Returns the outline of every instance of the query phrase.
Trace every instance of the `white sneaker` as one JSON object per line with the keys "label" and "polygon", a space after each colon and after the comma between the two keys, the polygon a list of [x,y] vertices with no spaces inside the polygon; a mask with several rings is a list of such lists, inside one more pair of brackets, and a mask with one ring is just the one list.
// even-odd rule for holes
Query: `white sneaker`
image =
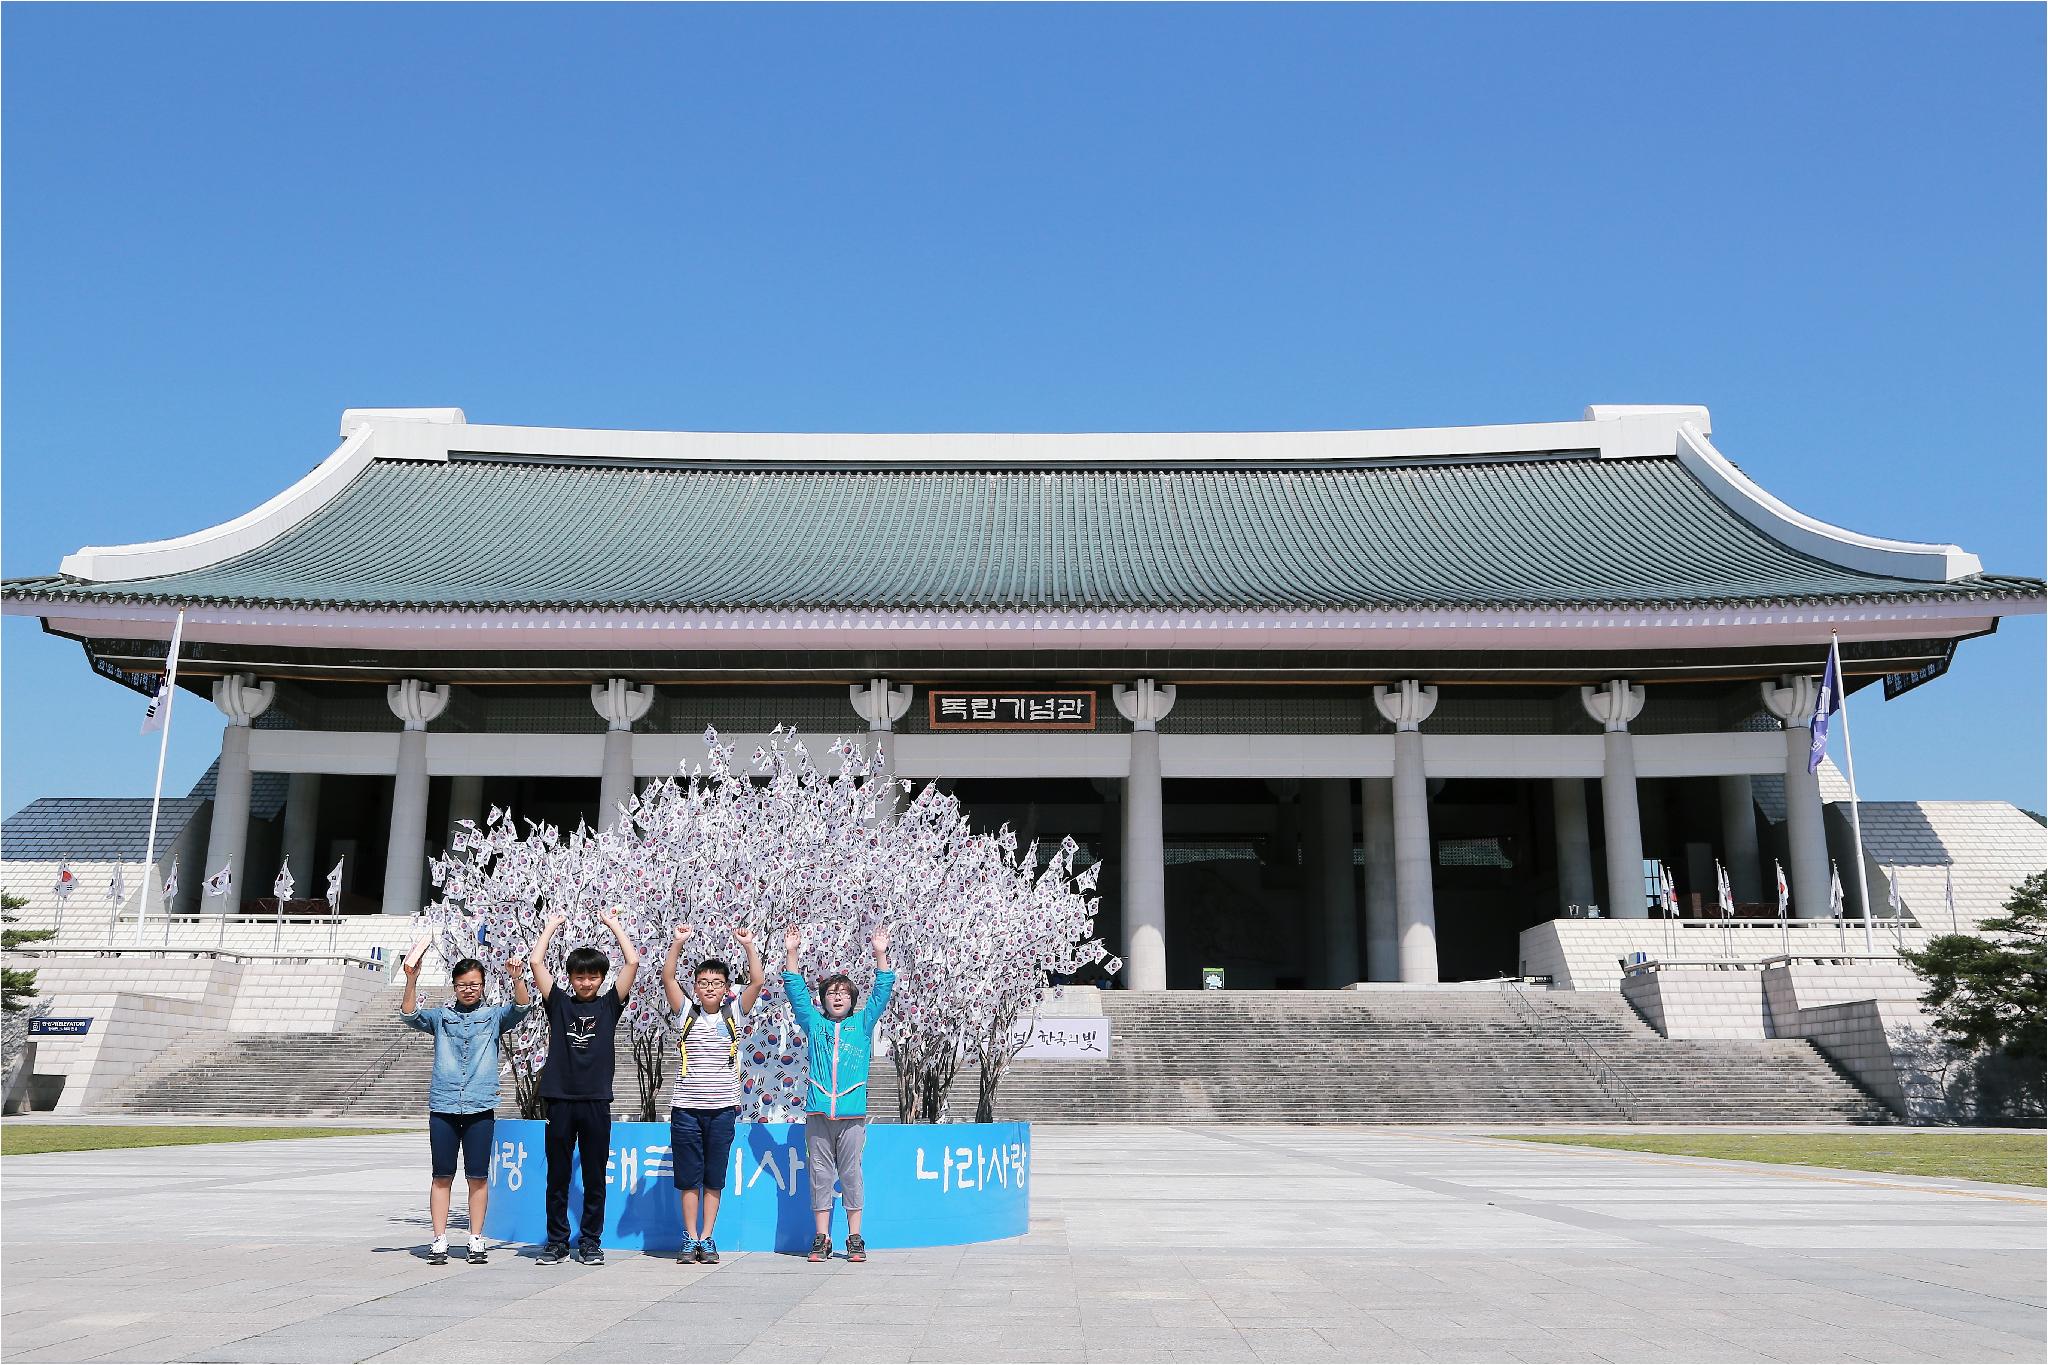
{"label": "white sneaker", "polygon": [[447,1261],[448,1244],[445,1235],[434,1239],[430,1245],[428,1261],[431,1265],[445,1265]]}

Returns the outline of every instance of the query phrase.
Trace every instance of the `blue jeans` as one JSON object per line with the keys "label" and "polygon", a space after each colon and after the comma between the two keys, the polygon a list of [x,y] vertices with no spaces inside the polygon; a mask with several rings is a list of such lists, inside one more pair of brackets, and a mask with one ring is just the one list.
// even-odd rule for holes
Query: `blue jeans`
{"label": "blue jeans", "polygon": [[494,1110],[472,1113],[429,1112],[429,1125],[432,1160],[432,1176],[436,1179],[451,1179],[456,1175],[458,1152],[464,1172],[470,1180],[487,1179],[494,1131]]}
{"label": "blue jeans", "polygon": [[729,1106],[721,1109],[671,1109],[670,1122],[675,1186],[680,1190],[704,1189],[719,1193],[725,1188],[728,1162],[735,1133],[738,1107]]}

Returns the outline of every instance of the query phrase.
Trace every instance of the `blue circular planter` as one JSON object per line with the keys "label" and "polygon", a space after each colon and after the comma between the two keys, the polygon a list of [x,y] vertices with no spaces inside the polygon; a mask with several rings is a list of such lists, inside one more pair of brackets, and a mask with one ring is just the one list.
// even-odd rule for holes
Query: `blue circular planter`
{"label": "blue circular planter", "polygon": [[[1030,1127],[1028,1123],[917,1125],[878,1123],[869,1126],[863,1168],[866,1195],[863,1233],[870,1246],[877,1248],[954,1245],[1021,1236],[1029,1225]],[[803,1124],[739,1124],[726,1171],[726,1186],[714,1235],[721,1249],[799,1252],[807,1250],[814,1232]],[[618,1122],[612,1128],[603,1243],[610,1248],[673,1251],[681,1244],[680,1205],[672,1174],[668,1124]],[[545,1123],[502,1118],[496,1122],[486,1232],[497,1240],[538,1244],[545,1241]],[[568,1206],[573,1237],[582,1207],[581,1175],[572,1174]],[[834,1241],[844,1244],[844,1213],[834,1205]]]}

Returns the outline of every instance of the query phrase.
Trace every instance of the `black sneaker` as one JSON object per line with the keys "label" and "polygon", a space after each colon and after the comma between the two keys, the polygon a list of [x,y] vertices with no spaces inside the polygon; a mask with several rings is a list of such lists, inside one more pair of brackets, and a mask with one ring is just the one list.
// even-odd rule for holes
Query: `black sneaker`
{"label": "black sneaker", "polygon": [[570,1254],[569,1249],[565,1244],[552,1243],[543,1247],[536,1259],[537,1264],[545,1266],[558,1265],[568,1259]]}
{"label": "black sneaker", "polygon": [[676,1257],[677,1264],[694,1264],[697,1258],[697,1243],[686,1235]]}
{"label": "black sneaker", "polygon": [[466,1258],[467,1264],[480,1265],[488,1263],[487,1245],[480,1241],[472,1241],[469,1246]]}
{"label": "black sneaker", "polygon": [[445,1266],[449,1260],[445,1242],[436,1242],[429,1245],[427,1260],[431,1266]]}
{"label": "black sneaker", "polygon": [[865,1242],[862,1236],[858,1234],[850,1234],[846,1246],[846,1259],[850,1262],[864,1262],[866,1258]]}
{"label": "black sneaker", "polygon": [[707,1237],[700,1240],[697,1249],[697,1260],[704,1264],[718,1264],[720,1259],[715,1243],[711,1238]]}
{"label": "black sneaker", "polygon": [[579,1248],[577,1258],[580,1263],[590,1266],[601,1266],[605,1264],[604,1252],[600,1244],[590,1243]]}
{"label": "black sneaker", "polygon": [[832,1243],[830,1237],[825,1234],[818,1234],[814,1238],[808,1257],[809,1261],[815,1263],[826,1261],[830,1259],[832,1252]]}

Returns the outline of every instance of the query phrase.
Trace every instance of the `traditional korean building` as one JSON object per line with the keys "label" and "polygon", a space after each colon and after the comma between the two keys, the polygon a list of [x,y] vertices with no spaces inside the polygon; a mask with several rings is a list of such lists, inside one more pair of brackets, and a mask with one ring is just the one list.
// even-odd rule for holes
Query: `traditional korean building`
{"label": "traditional korean building", "polygon": [[[948,783],[979,816],[1036,835],[1071,834],[1107,863],[1103,927],[1122,943],[1130,988],[1193,987],[1208,966],[1247,986],[1450,980],[1515,972],[1521,931],[1562,916],[1646,917],[1666,865],[1688,912],[1714,907],[1719,863],[1746,913],[1776,914],[1773,863],[1785,866],[1794,917],[1830,915],[1831,833],[1806,729],[1829,640],[1838,636],[1850,691],[1934,682],[1962,642],[2043,606],[2042,582],[1990,573],[1960,547],[1863,536],[1793,510],[1717,451],[1702,407],[1591,407],[1579,421],[1425,430],[1084,435],[815,435],[633,432],[474,425],[457,409],[349,410],[337,449],[302,479],[233,522],[169,540],[78,550],[53,575],[6,582],[4,609],[80,642],[96,672],[149,692],[183,612],[179,683],[228,717],[204,829],[181,835],[256,896],[287,855],[303,879],[341,859],[353,903],[410,915],[425,896],[425,864],[454,823],[502,806],[539,820],[608,822],[635,785],[699,758],[707,725],[748,749],[776,724],[821,737],[865,731],[901,778]],[[179,910],[202,905],[188,864]]]}

